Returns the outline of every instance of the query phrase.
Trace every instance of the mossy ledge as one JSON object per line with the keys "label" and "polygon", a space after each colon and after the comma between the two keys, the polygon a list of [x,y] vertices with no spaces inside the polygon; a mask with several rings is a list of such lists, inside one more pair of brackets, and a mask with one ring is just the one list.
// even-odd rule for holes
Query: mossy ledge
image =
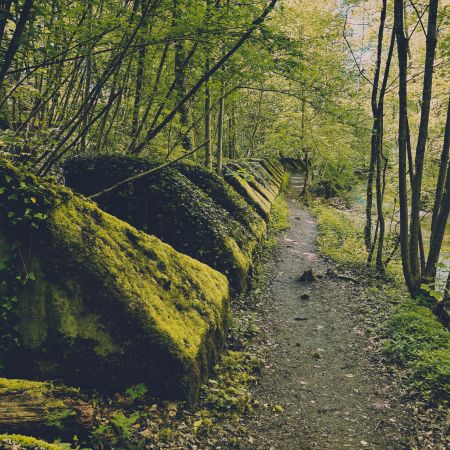
{"label": "mossy ledge", "polygon": [[264,220],[268,221],[270,216],[271,202],[266,196],[262,195],[260,189],[255,188],[256,183],[253,175],[243,168],[236,164],[230,164],[225,167],[224,173],[224,177],[227,182],[246,200],[248,204],[252,206]]}
{"label": "mossy ledge", "polygon": [[[141,230],[156,236],[176,249],[212,267],[227,276],[234,291],[238,293],[245,290],[253,255],[258,241],[255,235],[265,231],[265,227],[254,216],[254,212],[244,210],[241,202],[239,219],[229,211],[233,207],[226,202],[234,204],[238,201],[224,188],[220,194],[215,190],[216,195],[212,196],[212,188],[207,191],[199,185],[199,176],[196,184],[190,179],[194,177],[193,168],[189,177],[183,174],[188,171],[187,165],[183,171],[171,167],[167,167],[132,183],[96,198],[99,206],[104,210]],[[115,155],[114,156],[78,157],[66,162],[65,166],[66,182],[70,187],[84,195],[94,194],[138,173],[144,172],[158,166],[158,162],[139,157]],[[203,173],[202,179],[212,185],[216,180],[208,182]],[[246,218],[249,226],[241,220],[242,216]],[[223,200],[218,201],[219,194]],[[195,172],[199,175],[200,168]]]}
{"label": "mossy ledge", "polygon": [[25,211],[30,198],[34,207],[40,207],[45,213],[37,231],[25,224],[16,227],[2,212],[0,224],[0,234],[3,238],[0,247],[0,260],[9,261],[12,242],[16,242],[27,251],[27,271],[33,272],[35,281],[26,284],[18,295],[18,301],[13,312],[16,318],[19,341],[10,343],[11,351],[0,356],[8,376],[48,379],[62,378],[67,384],[111,390],[145,382],[160,397],[195,401],[201,383],[207,377],[209,368],[216,360],[225,339],[229,295],[228,282],[225,276],[198,261],[177,252],[170,246],[99,209],[95,204],[74,194],[68,189],[36,178],[2,158],[0,164],[0,205],[19,216]]}
{"label": "mossy ledge", "polygon": [[175,168],[188,178],[208,195],[210,196],[215,203],[226,209],[233,218],[245,225],[256,238],[260,242],[266,235],[267,227],[265,222],[247,202],[242,197],[238,192],[234,189],[221,177],[204,167],[189,161],[190,162],[181,162],[176,164]]}
{"label": "mossy ledge", "polygon": [[39,439],[36,439],[32,437],[15,434],[0,434],[0,450],[62,450],[66,448],[58,444],[52,444]]}

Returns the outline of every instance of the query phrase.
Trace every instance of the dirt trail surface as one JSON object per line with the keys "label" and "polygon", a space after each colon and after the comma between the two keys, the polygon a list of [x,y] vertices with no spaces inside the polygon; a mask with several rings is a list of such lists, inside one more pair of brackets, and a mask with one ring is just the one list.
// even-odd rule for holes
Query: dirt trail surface
{"label": "dirt trail surface", "polygon": [[260,325],[267,333],[267,360],[254,395],[261,406],[256,418],[249,422],[250,448],[265,449],[409,449],[408,438],[412,432],[408,414],[397,400],[403,395],[393,376],[388,376],[374,359],[370,346],[355,309],[359,303],[360,288],[356,283],[330,276],[314,282],[299,283],[298,278],[307,268],[322,273],[334,267],[318,255],[315,244],[317,229],[313,216],[297,199],[302,179],[293,175],[286,196],[290,212],[290,227],[281,237],[281,248],[270,270],[273,277],[268,294],[258,307],[263,311]]}

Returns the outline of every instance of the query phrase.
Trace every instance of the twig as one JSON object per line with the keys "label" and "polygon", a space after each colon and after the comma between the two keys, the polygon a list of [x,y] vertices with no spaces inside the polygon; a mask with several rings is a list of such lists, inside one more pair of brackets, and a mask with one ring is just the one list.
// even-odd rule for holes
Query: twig
{"label": "twig", "polygon": [[348,20],[348,13],[351,8],[348,8],[345,17],[344,25],[342,34],[345,41],[349,49],[355,64],[360,74],[369,84],[373,85],[372,81],[365,75],[358,62],[352,48],[350,43],[345,33]]}

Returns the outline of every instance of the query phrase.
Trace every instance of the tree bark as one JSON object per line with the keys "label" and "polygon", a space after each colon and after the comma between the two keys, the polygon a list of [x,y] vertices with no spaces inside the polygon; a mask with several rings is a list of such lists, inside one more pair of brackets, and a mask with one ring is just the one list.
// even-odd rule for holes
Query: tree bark
{"label": "tree bark", "polygon": [[373,194],[373,185],[376,167],[378,159],[377,155],[378,151],[380,136],[380,115],[378,109],[378,99],[379,81],[381,69],[381,62],[386,13],[386,4],[387,0],[383,0],[380,16],[380,22],[378,31],[377,48],[377,53],[371,99],[371,106],[373,118],[373,123],[371,141],[371,149],[369,167],[366,196],[366,222],[364,231],[366,247],[370,255],[372,253],[371,249],[372,241],[372,216]]}
{"label": "tree bark", "polygon": [[25,0],[21,13],[14,32],[6,52],[4,56],[2,65],[0,67],[0,87],[2,86],[6,75],[20,46],[21,38],[24,32],[26,24],[30,17],[33,4],[33,0]]}
{"label": "tree bark", "polygon": [[433,70],[437,40],[436,33],[438,4],[438,0],[430,0],[426,41],[426,52],[424,76],[421,109],[421,114],[418,138],[415,155],[415,170],[411,192],[411,211],[410,234],[410,263],[413,276],[417,279],[421,276],[421,268],[419,254],[419,237],[421,230],[420,216],[421,200],[421,193],[424,161],[428,131],[433,79]]}
{"label": "tree bark", "polygon": [[399,91],[398,95],[399,101],[398,152],[399,188],[400,218],[400,244],[403,270],[405,281],[410,292],[415,292],[415,284],[413,275],[411,269],[410,261],[408,215],[407,169],[407,77],[408,55],[408,42],[404,33],[404,23],[403,16],[404,0],[394,0],[394,26],[397,44],[397,51],[399,70]]}
{"label": "tree bark", "polygon": [[222,175],[223,163],[223,138],[224,120],[225,98],[225,92],[224,83],[222,80],[221,97],[219,102],[218,123],[218,137],[216,159],[216,171],[218,175]]}

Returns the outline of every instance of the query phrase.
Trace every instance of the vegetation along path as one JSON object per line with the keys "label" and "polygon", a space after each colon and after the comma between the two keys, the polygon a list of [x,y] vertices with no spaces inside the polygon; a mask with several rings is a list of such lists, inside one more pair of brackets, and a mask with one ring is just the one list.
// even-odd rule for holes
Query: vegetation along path
{"label": "vegetation along path", "polygon": [[[316,243],[317,228],[313,215],[298,200],[302,179],[298,176],[293,176],[286,194],[290,215],[290,227],[281,237],[281,249],[271,269],[273,280],[263,304],[262,326],[267,332],[268,357],[255,396],[262,406],[261,413],[250,427],[252,448],[271,449],[357,449],[361,448],[392,449],[410,448],[406,440],[411,433],[412,422],[399,403],[402,392],[393,375],[388,376],[376,361],[355,309],[360,301],[361,287],[350,279],[338,278],[332,265],[317,254]],[[298,278],[309,269],[324,276],[320,280],[301,282]]]}

